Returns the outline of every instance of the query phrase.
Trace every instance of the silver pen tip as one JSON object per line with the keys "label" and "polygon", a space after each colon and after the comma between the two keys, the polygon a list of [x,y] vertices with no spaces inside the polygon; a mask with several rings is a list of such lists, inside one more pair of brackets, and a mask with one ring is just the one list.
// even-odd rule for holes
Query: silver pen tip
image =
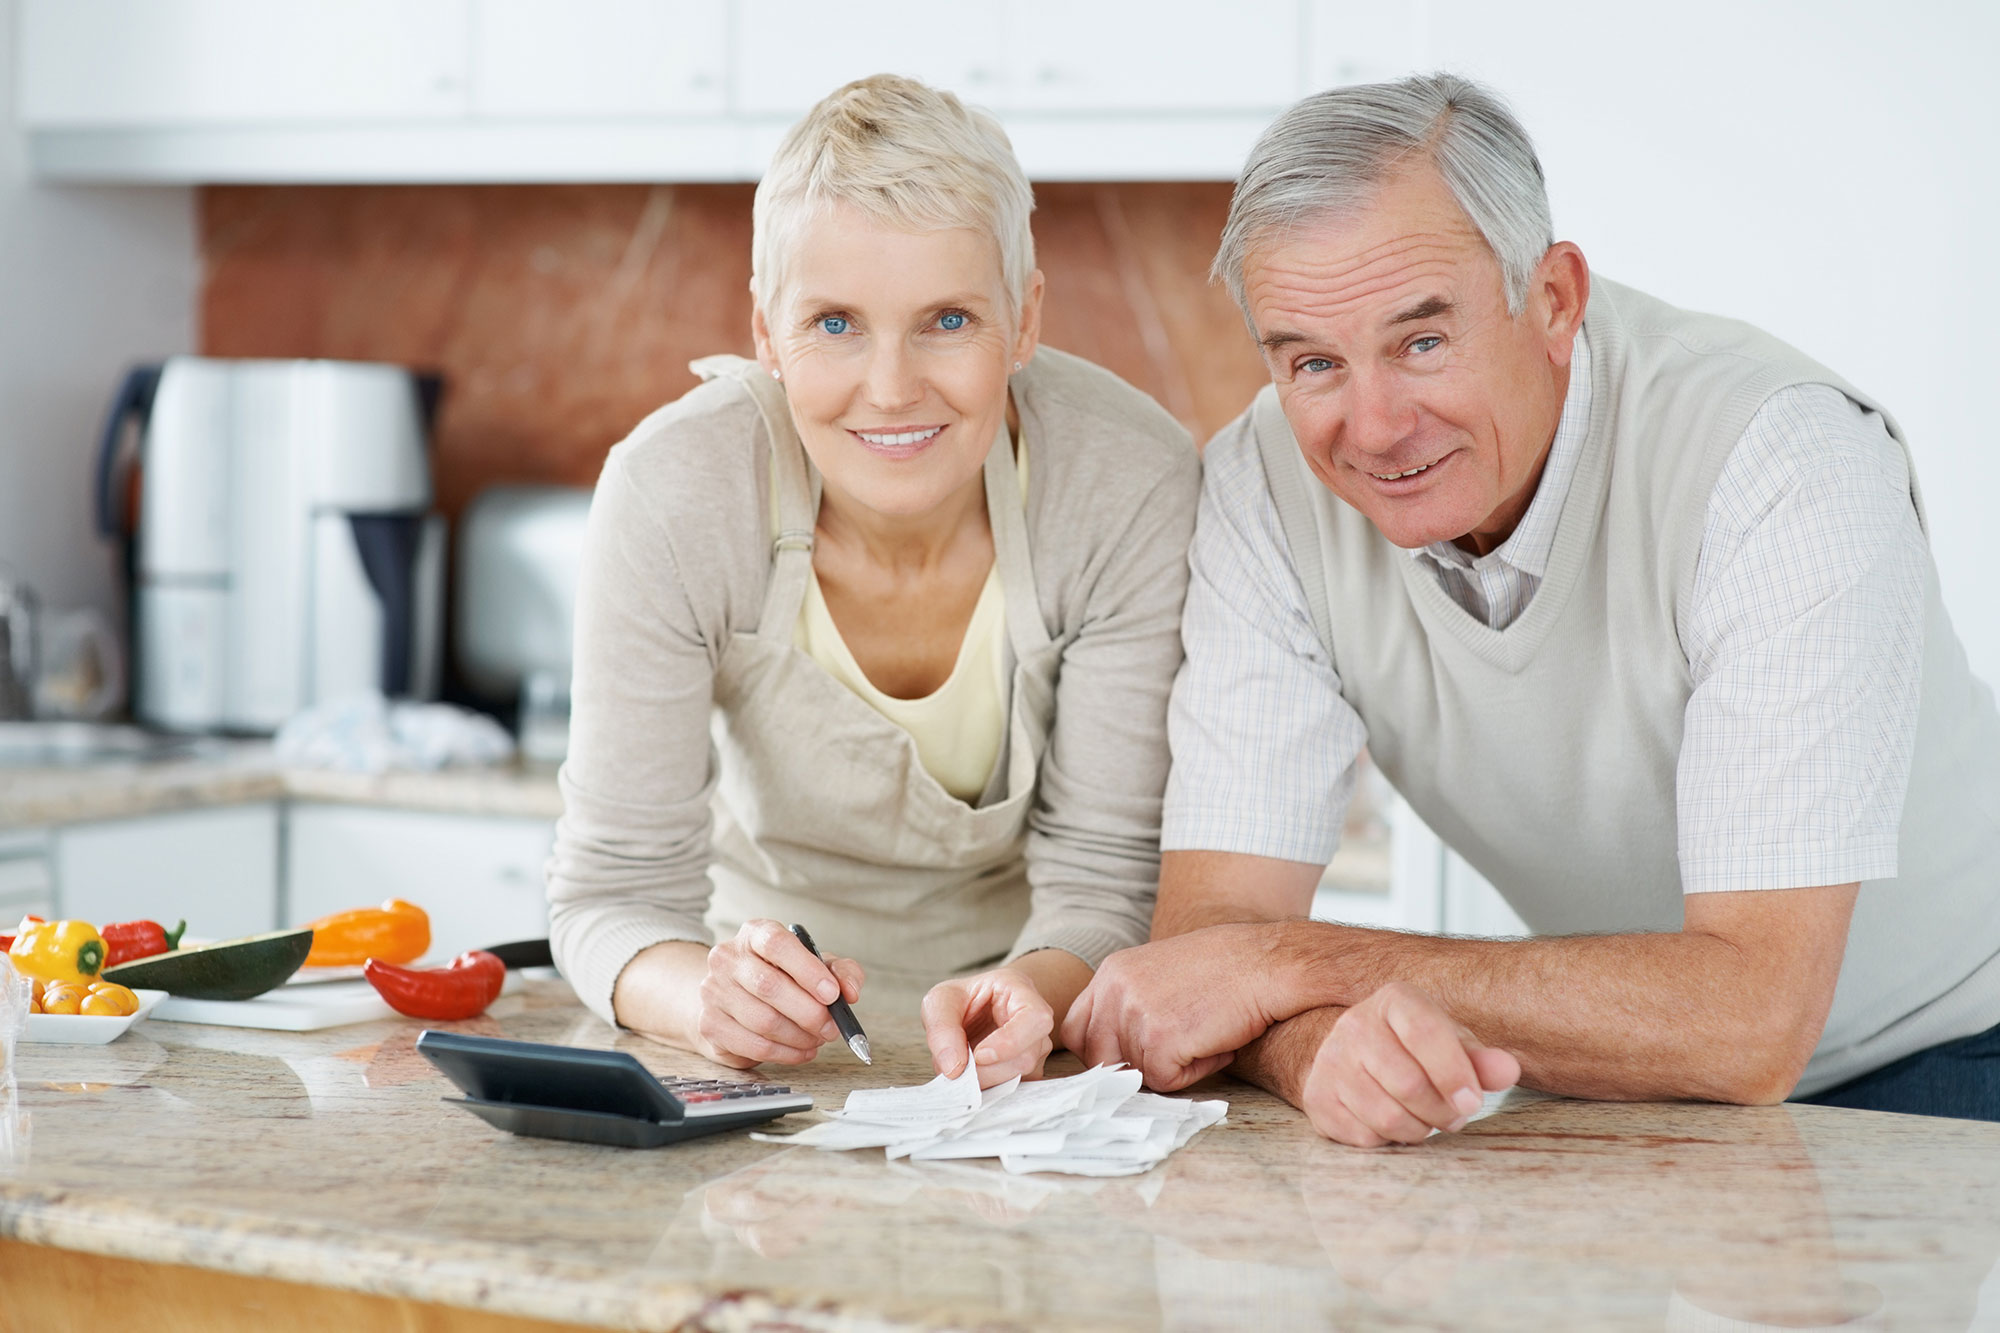
{"label": "silver pen tip", "polygon": [[853,1053],[865,1064],[872,1065],[872,1060],[869,1044],[865,1035],[857,1033],[847,1039],[847,1044]]}

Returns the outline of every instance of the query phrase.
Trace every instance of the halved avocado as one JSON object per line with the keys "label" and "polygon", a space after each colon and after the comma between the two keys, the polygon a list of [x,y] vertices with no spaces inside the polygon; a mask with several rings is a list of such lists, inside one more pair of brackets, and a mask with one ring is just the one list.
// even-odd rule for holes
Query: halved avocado
{"label": "halved avocado", "polygon": [[245,1000],[279,986],[302,966],[312,946],[313,930],[302,928],[268,933],[175,950],[104,969],[102,978],[128,987],[162,989],[174,996],[208,1000]]}

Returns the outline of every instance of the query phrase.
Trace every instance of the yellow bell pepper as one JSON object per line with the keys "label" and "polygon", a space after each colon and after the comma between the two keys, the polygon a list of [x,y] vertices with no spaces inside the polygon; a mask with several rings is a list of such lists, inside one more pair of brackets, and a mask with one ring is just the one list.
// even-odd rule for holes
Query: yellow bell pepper
{"label": "yellow bell pepper", "polygon": [[78,920],[60,920],[49,922],[24,922],[8,952],[16,968],[25,975],[49,981],[85,982],[97,976],[107,955],[107,946],[93,924]]}

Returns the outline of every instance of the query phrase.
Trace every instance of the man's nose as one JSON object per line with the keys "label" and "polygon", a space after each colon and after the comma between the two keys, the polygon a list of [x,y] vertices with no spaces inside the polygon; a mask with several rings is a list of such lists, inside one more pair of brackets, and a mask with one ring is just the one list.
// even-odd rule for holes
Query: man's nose
{"label": "man's nose", "polygon": [[1350,377],[1346,397],[1345,427],[1349,442],[1355,449],[1372,454],[1390,454],[1401,441],[1413,432],[1415,425],[1413,405],[1396,376],[1386,370],[1368,368],[1356,370]]}
{"label": "man's nose", "polygon": [[909,351],[899,340],[884,340],[872,348],[865,383],[865,390],[871,407],[881,412],[913,406],[922,396],[921,383]]}

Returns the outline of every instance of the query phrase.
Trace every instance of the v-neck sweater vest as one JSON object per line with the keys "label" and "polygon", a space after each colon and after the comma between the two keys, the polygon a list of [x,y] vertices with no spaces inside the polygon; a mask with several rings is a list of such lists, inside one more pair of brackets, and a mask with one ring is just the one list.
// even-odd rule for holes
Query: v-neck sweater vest
{"label": "v-neck sweater vest", "polygon": [[[1592,349],[1590,426],[1540,590],[1506,630],[1489,629],[1455,603],[1430,572],[1312,478],[1270,389],[1251,408],[1275,503],[1345,698],[1365,722],[1371,755],[1426,822],[1498,888],[1531,929],[1540,935],[1679,930],[1684,919],[1675,812],[1683,714],[1694,685],[1678,631],[1692,596],[1707,505],[1723,465],[1754,413],[1779,388],[1827,383],[1881,416],[1908,453],[1902,432],[1877,403],[1801,353],[1746,324],[1682,310],[1597,277],[1585,322]],[[2000,1020],[2000,720],[1991,690],[1973,676],[1941,602],[1934,563],[1927,574],[1921,717],[1896,847],[1851,849],[1854,862],[1895,860],[1896,877],[1863,881],[1831,1012],[1798,1093],[1810,1094],[1929,1046],[1981,1031]],[[1923,514],[1912,463],[1910,502]]]}

